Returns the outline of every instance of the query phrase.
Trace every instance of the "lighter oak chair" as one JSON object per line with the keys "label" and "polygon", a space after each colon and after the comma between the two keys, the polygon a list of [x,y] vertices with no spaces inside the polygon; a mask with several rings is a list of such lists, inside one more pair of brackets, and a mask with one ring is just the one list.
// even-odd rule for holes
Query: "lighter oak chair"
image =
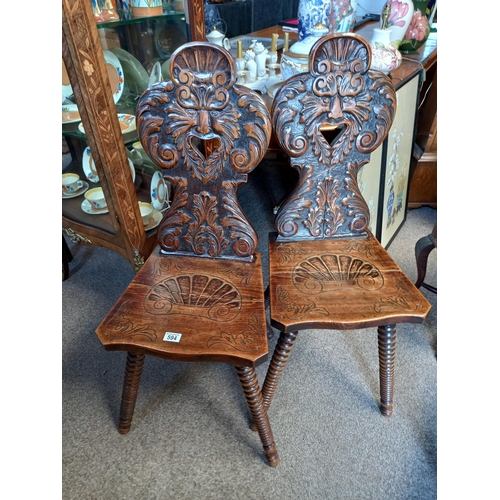
{"label": "lighter oak chair", "polygon": [[276,216],[276,233],[270,235],[269,250],[271,324],[281,331],[262,389],[266,409],[270,405],[299,331],[315,329],[349,330],[377,327],[378,335],[381,411],[384,416],[391,416],[393,411],[393,389],[397,323],[422,323],[430,309],[430,305],[369,230],[369,209],[358,187],[357,176],[359,169],[369,162],[370,155],[386,138],[396,111],[396,94],[390,79],[380,72],[369,70],[372,58],[370,47],[364,38],[354,34],[335,34],[324,37],[313,46],[309,58],[309,72],[295,75],[286,81],[275,97],[272,110],[274,132],[282,148],[290,157],[291,166],[299,172],[298,185],[280,208]]}
{"label": "lighter oak chair", "polygon": [[212,44],[193,42],[180,47],[171,57],[170,70],[172,81],[158,83],[147,90],[138,102],[137,121],[140,140],[145,150],[172,184],[174,196],[158,230],[159,244],[130,285],[96,331],[106,350],[120,350],[128,352],[120,416],[119,433],[129,432],[146,354],[169,360],[226,362],[235,365],[253,420],[256,425],[269,465],[278,466],[279,459],[254,367],[267,359],[268,345],[261,258],[256,251],[258,242],[256,233],[244,214],[237,199],[237,190],[264,155],[269,143],[271,131],[270,115],[261,97],[252,90],[235,84],[235,62],[227,51]]}

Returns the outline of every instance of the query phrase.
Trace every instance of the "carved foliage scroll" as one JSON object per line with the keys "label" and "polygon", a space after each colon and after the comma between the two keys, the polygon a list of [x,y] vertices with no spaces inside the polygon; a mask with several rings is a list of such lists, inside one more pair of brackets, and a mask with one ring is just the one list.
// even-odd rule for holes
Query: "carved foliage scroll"
{"label": "carved foliage scroll", "polygon": [[238,185],[246,182],[248,173],[259,163],[267,150],[271,133],[270,116],[262,98],[252,90],[235,84],[235,62],[225,50],[212,44],[192,42],[183,46],[172,55],[170,66],[171,81],[158,83],[147,90],[138,102],[137,121],[140,139],[149,156],[162,169],[164,177],[172,183],[174,194],[172,204],[159,229],[159,240],[163,251],[205,256],[250,259],[257,245],[257,236],[240,207],[236,195]]}
{"label": "carved foliage scroll", "polygon": [[278,140],[285,152],[291,156],[292,166],[299,171],[300,177],[296,190],[281,207],[277,215],[276,225],[281,238],[298,237],[304,239],[355,236],[365,235],[369,222],[369,209],[357,185],[357,175],[360,168],[369,161],[370,153],[380,145],[386,137],[393,120],[396,108],[396,95],[390,79],[380,72],[369,70],[371,59],[371,49],[363,38],[354,34],[331,34],[317,42],[311,51],[309,62],[310,71],[293,76],[282,87],[276,96],[273,105],[273,122]]}

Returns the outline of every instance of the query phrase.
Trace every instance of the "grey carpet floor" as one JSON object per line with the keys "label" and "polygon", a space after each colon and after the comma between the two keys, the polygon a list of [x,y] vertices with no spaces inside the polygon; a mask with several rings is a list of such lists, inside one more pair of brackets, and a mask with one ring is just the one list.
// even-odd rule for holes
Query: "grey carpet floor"
{"label": "grey carpet floor", "polygon": [[[437,296],[422,288],[433,307],[424,325],[398,325],[394,416],[389,419],[381,416],[377,404],[379,396],[377,338],[376,329],[343,332],[321,330],[300,332],[269,413],[281,461],[277,468],[268,467],[257,434],[249,429],[249,413],[234,368],[227,364],[170,362],[147,357],[131,431],[124,437],[116,431],[126,354],[105,352],[94,331],[135,275],[128,261],[108,249],[69,245],[75,259],[70,264],[70,277],[62,284],[62,499],[240,499],[433,499],[437,497]],[[268,165],[253,171],[248,184],[240,188],[240,202],[260,236],[259,249],[266,263],[267,234],[272,228],[272,208],[286,189],[286,179],[293,183],[293,171],[280,172],[278,183]],[[409,211],[405,222],[388,251],[413,282],[417,276],[413,248],[420,237],[430,234],[438,212],[426,206]],[[426,281],[437,285],[437,250],[430,254]],[[261,384],[264,379],[267,363],[257,369]],[[272,351],[277,339],[277,332],[269,344]],[[263,279],[268,282],[266,265]]]}

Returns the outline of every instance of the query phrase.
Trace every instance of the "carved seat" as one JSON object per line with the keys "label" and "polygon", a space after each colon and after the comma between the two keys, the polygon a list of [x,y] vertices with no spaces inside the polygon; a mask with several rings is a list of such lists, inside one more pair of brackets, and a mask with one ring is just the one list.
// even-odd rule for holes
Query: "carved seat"
{"label": "carved seat", "polygon": [[247,176],[261,160],[268,147],[271,131],[270,115],[262,98],[253,91],[235,84],[235,62],[225,50],[212,44],[192,42],[178,49],[172,56],[170,66],[171,81],[159,83],[151,87],[142,95],[137,107],[137,125],[142,146],[173,186],[173,200],[158,229],[159,244],[130,285],[96,331],[106,350],[122,350],[128,352],[118,432],[127,433],[130,428],[145,356],[150,355],[170,360],[223,362],[235,364],[253,420],[256,424],[269,464],[276,467],[279,459],[254,367],[267,360],[268,348],[261,257],[256,251],[258,240],[237,199],[238,186],[247,181]]}
{"label": "carved seat", "polygon": [[269,408],[299,330],[312,329],[348,330],[377,327],[378,333],[381,409],[382,415],[391,416],[393,411],[393,391],[397,323],[422,323],[430,309],[430,305],[369,230],[369,209],[358,187],[357,176],[359,169],[369,162],[371,152],[383,142],[391,126],[396,110],[396,94],[390,79],[378,71],[370,71],[371,49],[362,37],[352,34],[337,34],[324,37],[313,46],[309,59],[309,72],[298,74],[287,80],[275,96],[272,111],[273,127],[280,145],[289,156],[291,165],[300,174],[297,186],[280,208],[275,221],[277,233],[270,234],[269,251],[271,323],[281,331],[262,390],[265,406]]}

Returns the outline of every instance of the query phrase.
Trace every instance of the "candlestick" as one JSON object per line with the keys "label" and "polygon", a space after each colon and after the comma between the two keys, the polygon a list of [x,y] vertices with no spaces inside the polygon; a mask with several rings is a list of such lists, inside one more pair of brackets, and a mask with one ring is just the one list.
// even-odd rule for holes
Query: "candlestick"
{"label": "candlestick", "polygon": [[271,48],[270,51],[272,52],[276,52],[277,50],[278,33],[273,33],[272,36],[271,44]]}
{"label": "candlestick", "polygon": [[286,32],[284,34],[284,41],[283,52],[288,51],[289,47],[289,34],[290,33]]}
{"label": "candlestick", "polygon": [[237,41],[237,56],[235,56],[239,59],[243,58],[242,47],[242,40],[240,39],[238,40]]}

